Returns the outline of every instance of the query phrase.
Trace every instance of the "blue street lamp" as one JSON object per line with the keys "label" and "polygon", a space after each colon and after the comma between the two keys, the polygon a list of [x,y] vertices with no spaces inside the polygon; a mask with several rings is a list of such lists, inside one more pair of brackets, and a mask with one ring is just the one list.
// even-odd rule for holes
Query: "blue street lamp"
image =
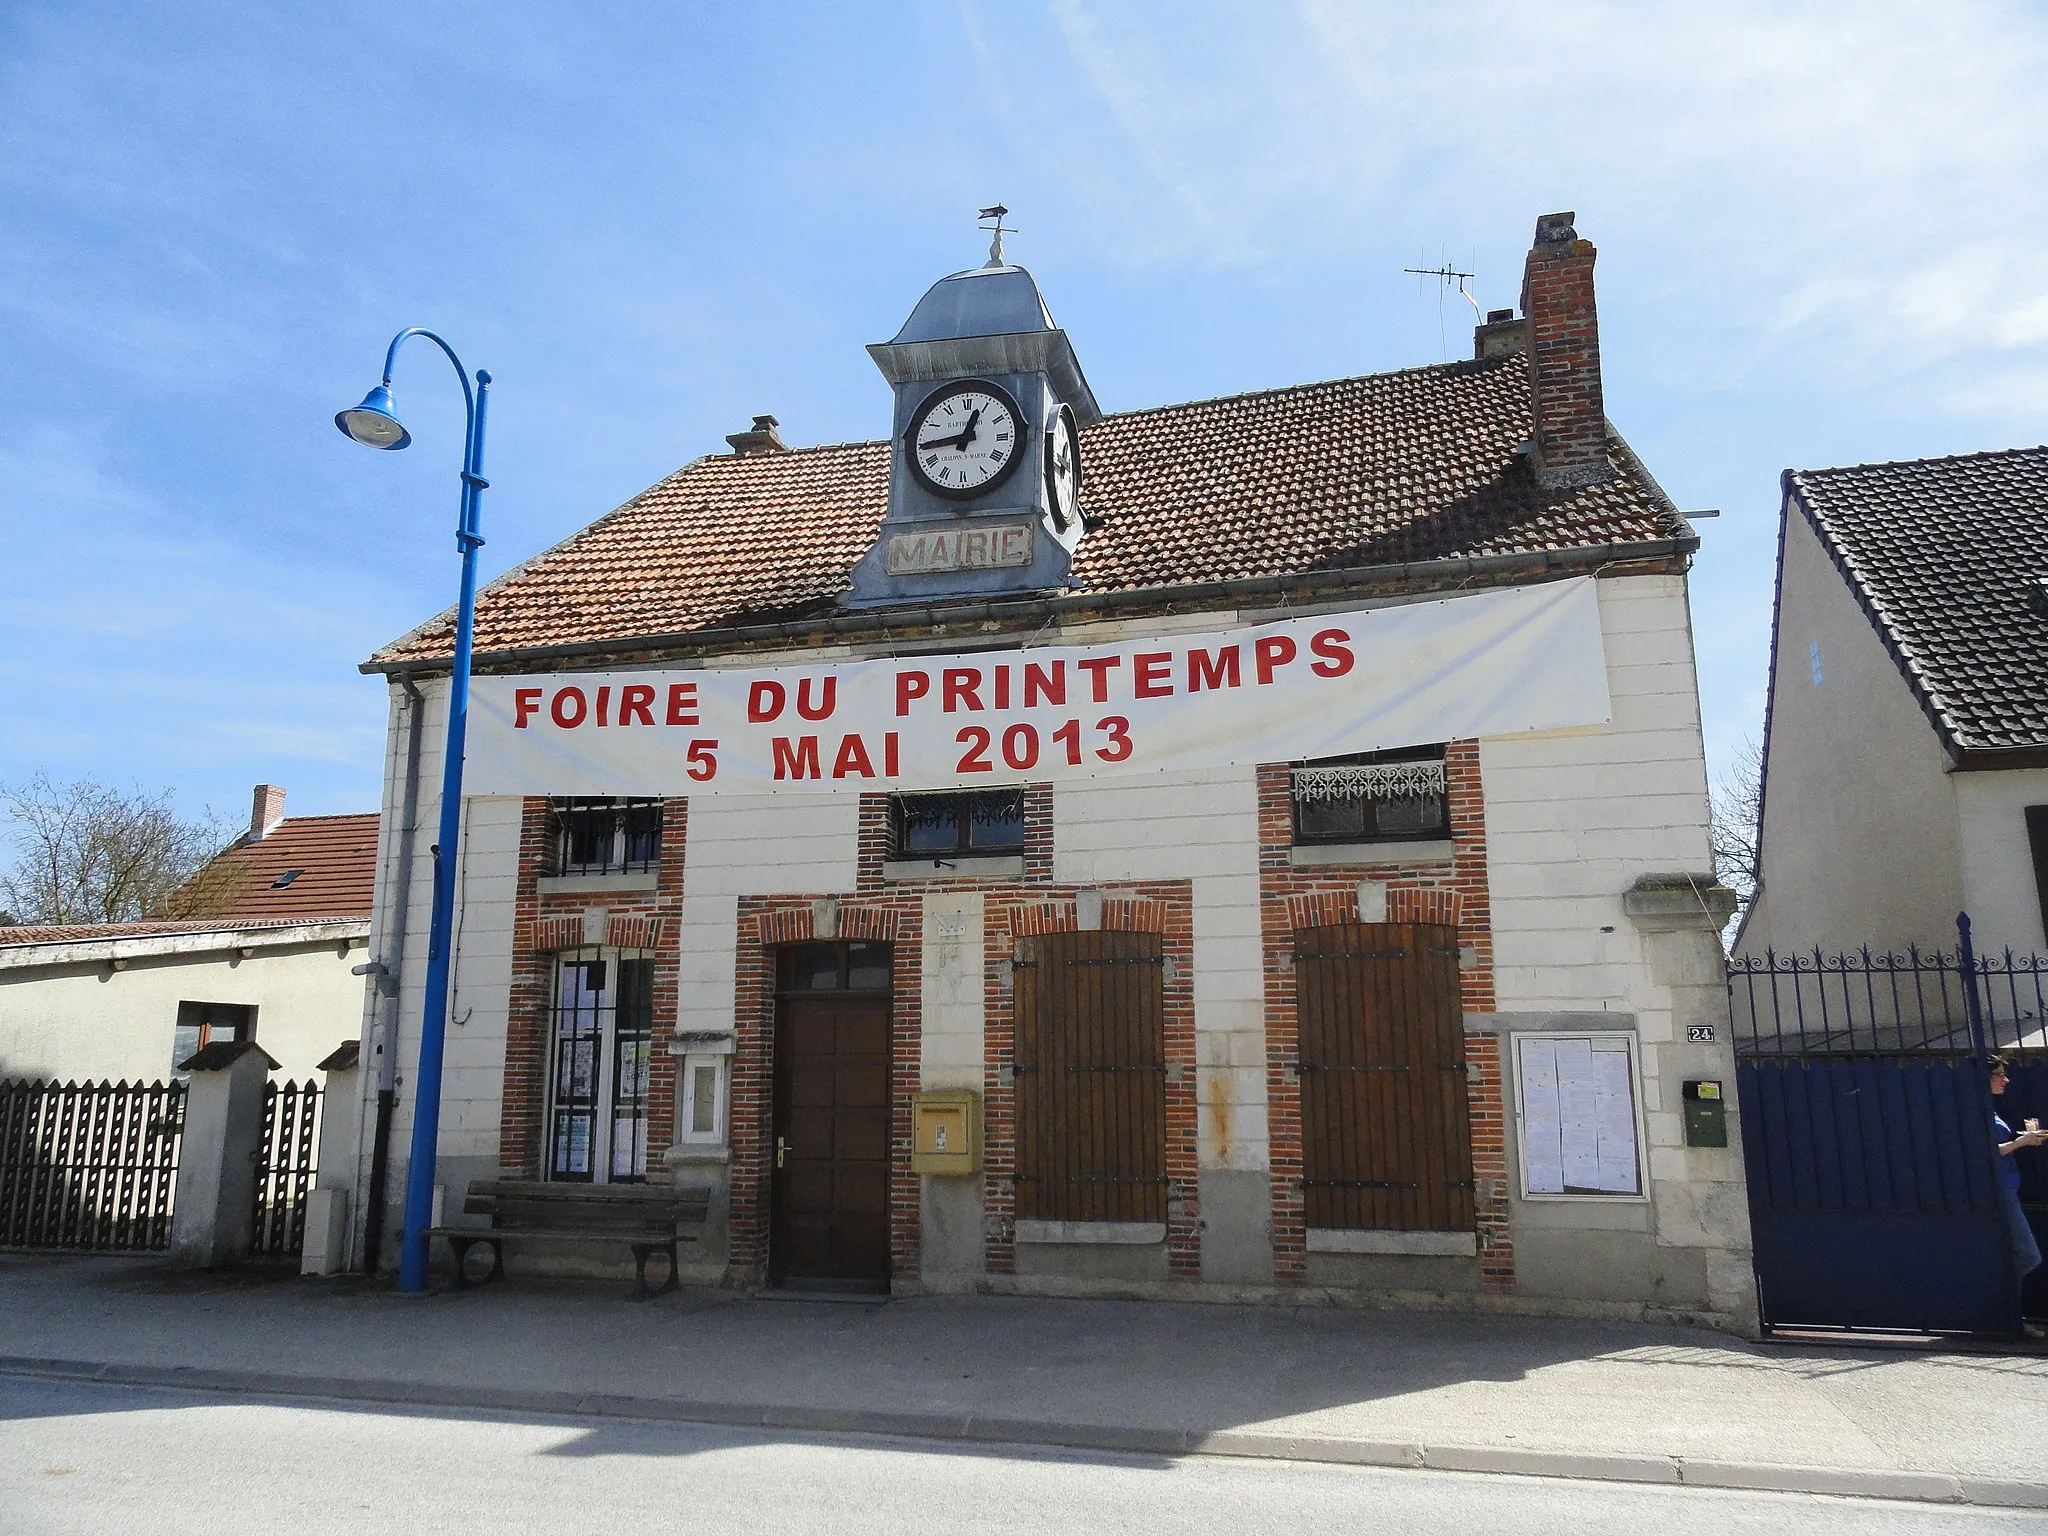
{"label": "blue street lamp", "polygon": [[445,340],[430,331],[412,327],[393,337],[381,381],[360,404],[335,416],[338,429],[355,441],[382,450],[403,449],[412,438],[396,417],[390,386],[396,355],[407,338],[420,335],[436,344],[453,364],[464,390],[467,419],[460,513],[456,535],[462,566],[434,879],[427,971],[399,1269],[401,1290],[424,1291],[428,1274],[428,1230],[432,1220],[454,909],[455,857],[458,840],[474,617],[480,495],[488,482],[481,478],[489,373],[478,370],[474,390],[459,358]]}

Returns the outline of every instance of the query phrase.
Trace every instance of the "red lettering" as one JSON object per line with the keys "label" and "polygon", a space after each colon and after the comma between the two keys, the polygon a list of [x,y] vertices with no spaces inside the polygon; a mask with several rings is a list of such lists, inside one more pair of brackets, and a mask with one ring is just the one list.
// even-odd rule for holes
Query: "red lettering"
{"label": "red lettering", "polygon": [[823,720],[830,717],[836,706],[836,677],[828,676],[819,680],[820,686],[821,702],[814,704],[811,699],[812,678],[804,678],[799,681],[797,695],[797,708],[799,715],[808,720]]}
{"label": "red lettering", "polygon": [[645,685],[628,685],[621,690],[618,723],[622,726],[637,723],[651,727],[653,723],[651,708],[655,695],[655,688]]}
{"label": "red lettering", "polygon": [[693,726],[699,724],[699,717],[697,713],[697,683],[676,683],[670,685],[667,698],[666,724],[670,726]]}
{"label": "red lettering", "polygon": [[1190,649],[1188,692],[1193,693],[1204,689],[1219,690],[1225,687],[1236,688],[1241,684],[1239,646],[1232,645],[1219,648],[1214,655],[1201,648]]}
{"label": "red lettering", "polygon": [[897,732],[887,732],[884,738],[884,775],[893,778],[900,773],[899,736]]}
{"label": "red lettering", "polygon": [[1076,663],[1077,667],[1091,675],[1094,702],[1106,702],[1108,697],[1107,673],[1122,662],[1119,655],[1079,659]]}
{"label": "red lettering", "polygon": [[999,710],[1007,709],[1010,705],[1011,679],[1009,666],[999,664],[994,669],[994,707]]}
{"label": "red lettering", "polygon": [[1348,632],[1341,629],[1331,629],[1319,632],[1311,640],[1311,650],[1321,659],[1311,663],[1311,671],[1325,677],[1336,677],[1344,675],[1352,669],[1354,659],[1347,643],[1349,639]]}
{"label": "red lettering", "polygon": [[984,727],[972,725],[964,728],[956,734],[956,742],[967,749],[958,760],[956,771],[961,773],[993,771],[993,765],[987,756],[991,741],[991,733]]}
{"label": "red lettering", "polygon": [[789,738],[775,737],[772,741],[773,777],[778,780],[785,779],[821,778],[817,739],[815,735],[798,738],[793,745]]}
{"label": "red lettering", "polygon": [[1064,705],[1066,688],[1065,661],[1056,659],[1051,665],[1050,675],[1036,663],[1025,664],[1023,682],[1024,708],[1030,708],[1041,701],[1054,705]]}
{"label": "red lettering", "polygon": [[686,755],[687,773],[690,778],[701,782],[713,779],[717,770],[716,751],[718,744],[717,739],[700,739],[691,741]]}
{"label": "red lettering", "polygon": [[771,680],[758,680],[752,684],[749,695],[748,716],[750,722],[771,721],[779,717],[786,704],[786,691],[782,684]]}
{"label": "red lettering", "polygon": [[864,778],[874,778],[874,771],[860,734],[848,734],[843,737],[831,774],[834,779],[843,779],[852,773]]}
{"label": "red lettering", "polygon": [[1258,684],[1271,684],[1275,669],[1292,661],[1298,649],[1291,638],[1282,635],[1261,637],[1255,643],[1256,671]]}
{"label": "red lettering", "polygon": [[1132,659],[1134,678],[1134,692],[1136,697],[1155,697],[1170,696],[1173,691],[1170,673],[1172,659],[1170,653],[1136,653]]}
{"label": "red lettering", "polygon": [[543,694],[543,689],[530,687],[515,689],[514,695],[515,705],[515,729],[526,729],[529,717],[539,711]]}
{"label": "red lettering", "polygon": [[[588,713],[588,702],[582,690],[576,686],[557,690],[551,704],[551,717],[556,725],[564,729],[573,729],[582,723]],[[573,718],[570,714],[568,706],[573,702]]]}
{"label": "red lettering", "polygon": [[1052,733],[1053,742],[1065,745],[1067,762],[1071,765],[1078,765],[1081,761],[1080,732],[1080,724],[1078,720],[1070,719]]}
{"label": "red lettering", "polygon": [[599,686],[597,693],[596,724],[602,728],[609,724],[608,715],[611,690],[609,685]]}
{"label": "red lettering", "polygon": [[947,668],[942,671],[942,709],[949,713],[961,709],[979,712],[983,707],[979,696],[980,672],[978,668]]}
{"label": "red lettering", "polygon": [[920,671],[907,671],[898,673],[896,681],[896,712],[899,717],[907,715],[910,703],[914,700],[926,696],[930,690],[930,679],[927,673]]}

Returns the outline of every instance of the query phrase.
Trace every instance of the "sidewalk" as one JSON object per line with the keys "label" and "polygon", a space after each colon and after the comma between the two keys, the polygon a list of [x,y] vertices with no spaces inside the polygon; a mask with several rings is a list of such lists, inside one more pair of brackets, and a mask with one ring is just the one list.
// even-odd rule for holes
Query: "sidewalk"
{"label": "sidewalk", "polygon": [[353,1277],[308,1281],[270,1271],[179,1273],[153,1260],[0,1254],[0,1371],[467,1408],[698,1420],[790,1431],[865,1431],[982,1443],[1056,1445],[1164,1456],[1197,1452],[2048,1507],[2048,1357],[1779,1348],[1693,1330],[1543,1319],[1215,1305],[934,1297],[882,1302],[794,1301],[694,1290],[635,1304],[616,1283],[513,1282],[416,1299]]}

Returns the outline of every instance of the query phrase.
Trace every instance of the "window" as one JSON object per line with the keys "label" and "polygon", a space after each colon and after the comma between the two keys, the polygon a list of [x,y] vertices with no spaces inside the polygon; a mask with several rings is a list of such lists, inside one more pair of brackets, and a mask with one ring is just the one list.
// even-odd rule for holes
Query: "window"
{"label": "window", "polygon": [[654,962],[649,958],[586,950],[563,955],[559,961],[553,1005],[553,1058],[550,1085],[549,1178],[564,1182],[643,1182],[647,1171],[647,1118],[653,1042],[652,999]]}
{"label": "window", "polygon": [[791,994],[833,991],[864,992],[888,992],[891,987],[892,946],[881,942],[813,942],[786,946],[779,954],[778,990]]}
{"label": "window", "polygon": [[936,859],[959,856],[1020,854],[1025,847],[1025,824],[1022,788],[978,792],[897,796],[891,800],[891,856],[900,859]]}
{"label": "window", "polygon": [[551,801],[553,828],[553,873],[560,875],[594,875],[654,872],[660,862],[662,803],[657,799],[568,798]]}
{"label": "window", "polygon": [[182,1065],[199,1050],[212,1043],[231,1043],[254,1038],[256,1014],[255,1005],[180,1000],[175,1027],[171,1066],[173,1075],[181,1079],[188,1075]]}
{"label": "window", "polygon": [[1295,765],[1291,774],[1296,844],[1445,839],[1450,835],[1443,746],[1322,759]]}

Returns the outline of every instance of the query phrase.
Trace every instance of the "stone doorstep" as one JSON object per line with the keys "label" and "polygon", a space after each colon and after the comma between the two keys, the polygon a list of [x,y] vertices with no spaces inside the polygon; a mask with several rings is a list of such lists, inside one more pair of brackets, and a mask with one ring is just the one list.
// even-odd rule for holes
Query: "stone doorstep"
{"label": "stone doorstep", "polygon": [[1308,1252],[1383,1255],[1474,1256],[1478,1252],[1476,1232],[1333,1229],[1310,1229],[1306,1232]]}
{"label": "stone doorstep", "polygon": [[1020,1244],[1120,1245],[1131,1246],[1164,1244],[1167,1236],[1166,1223],[1053,1221],[1019,1220],[1015,1224],[1015,1241]]}

